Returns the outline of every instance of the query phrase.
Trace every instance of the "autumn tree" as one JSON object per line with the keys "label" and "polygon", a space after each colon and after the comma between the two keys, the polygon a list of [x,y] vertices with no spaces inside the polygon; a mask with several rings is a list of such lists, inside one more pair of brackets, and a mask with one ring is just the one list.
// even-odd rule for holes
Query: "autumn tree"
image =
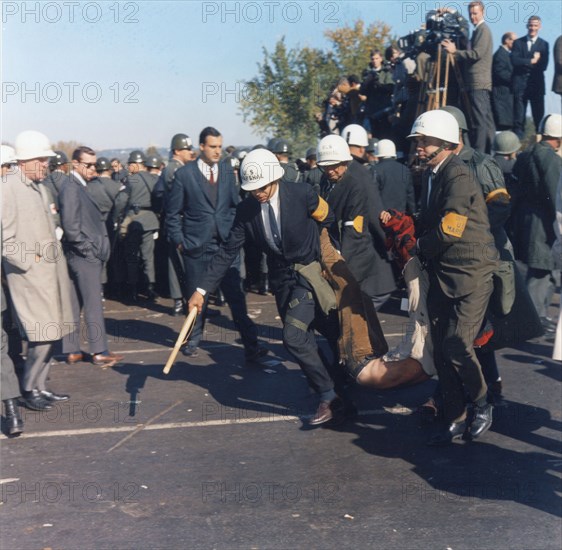
{"label": "autumn tree", "polygon": [[382,49],[391,42],[390,27],[382,22],[375,22],[366,27],[364,22],[360,20],[349,26],[324,32],[333,47],[325,51],[317,48],[303,47],[287,48],[284,38],[278,41],[271,52],[263,48],[263,62],[258,64],[258,74],[244,83],[240,99],[240,110],[244,120],[263,138],[276,137],[287,139],[293,146],[294,154],[302,155],[306,149],[316,142],[319,132],[315,114],[323,111],[323,104],[339,78],[353,74],[360,76],[369,63],[369,50]]}
{"label": "autumn tree", "polygon": [[385,22],[375,21],[366,27],[364,21],[358,19],[353,25],[331,30],[326,30],[324,34],[331,43],[335,58],[341,73],[345,75],[354,74],[360,76],[370,61],[369,54],[371,50],[378,49],[384,53],[384,49],[389,45],[392,39],[390,33],[391,29]]}
{"label": "autumn tree", "polygon": [[293,144],[295,152],[300,154],[317,139],[318,129],[313,113],[321,109],[322,102],[340,71],[331,52],[326,53],[321,50],[307,47],[287,49],[283,37],[275,46],[273,53],[263,48],[264,60],[258,66],[258,75],[246,82],[242,91],[240,109],[244,119],[262,138],[277,137],[286,139]]}

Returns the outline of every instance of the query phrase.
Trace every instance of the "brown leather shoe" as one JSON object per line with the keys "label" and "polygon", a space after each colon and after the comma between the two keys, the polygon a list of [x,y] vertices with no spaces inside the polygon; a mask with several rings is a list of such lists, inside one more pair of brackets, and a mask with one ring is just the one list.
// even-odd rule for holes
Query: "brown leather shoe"
{"label": "brown leather shoe", "polygon": [[92,356],[92,362],[94,365],[101,366],[105,368],[111,367],[123,360],[124,356],[123,355],[115,354],[111,352],[102,353]]}
{"label": "brown leather shoe", "polygon": [[78,362],[80,362],[84,360],[84,355],[80,352],[76,352],[78,353],[71,353],[67,354],[66,361],[67,364],[74,364]]}
{"label": "brown leather shoe", "polygon": [[314,425],[313,426],[322,424],[332,420],[333,416],[332,410],[330,406],[332,402],[321,401],[316,412],[314,416],[310,421],[310,425]]}

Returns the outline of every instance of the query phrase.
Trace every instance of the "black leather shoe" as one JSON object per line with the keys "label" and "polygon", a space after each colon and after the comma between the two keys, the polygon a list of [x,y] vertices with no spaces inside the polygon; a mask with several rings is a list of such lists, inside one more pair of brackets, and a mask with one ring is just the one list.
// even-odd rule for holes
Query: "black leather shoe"
{"label": "black leather shoe", "polygon": [[38,411],[49,410],[52,408],[52,404],[40,395],[39,391],[34,389],[30,391],[22,392],[22,400],[24,405],[31,410]]}
{"label": "black leather shoe", "polygon": [[174,299],[173,314],[174,316],[178,316],[182,314],[184,310],[183,304],[183,300],[181,299],[176,299],[175,301]]}
{"label": "black leather shoe", "polygon": [[13,436],[21,434],[24,426],[23,421],[20,415],[16,400],[17,399],[4,399],[5,421],[5,425],[8,435]]}
{"label": "black leather shoe", "polygon": [[470,434],[473,440],[487,432],[492,424],[492,414],[493,408],[491,404],[487,404],[483,406],[474,405],[473,418],[470,428]]}
{"label": "black leather shoe", "polygon": [[148,285],[147,294],[147,300],[150,301],[155,301],[158,296],[158,295],[155,290],[153,282]]}
{"label": "black leather shoe", "polygon": [[66,401],[70,399],[70,396],[67,394],[57,394],[48,390],[40,390],[39,392],[41,396],[50,402],[57,402]]}
{"label": "black leather shoe", "polygon": [[551,320],[545,317],[541,317],[543,318],[540,318],[541,324],[546,334],[555,334],[557,325]]}
{"label": "black leather shoe", "polygon": [[466,420],[459,422],[452,422],[447,425],[442,426],[427,442],[427,446],[440,446],[447,445],[458,439],[466,439],[467,429],[468,425]]}
{"label": "black leather shoe", "polygon": [[248,363],[257,362],[261,358],[268,354],[268,350],[262,346],[256,345],[256,347],[249,350],[246,350],[245,355],[245,361]]}

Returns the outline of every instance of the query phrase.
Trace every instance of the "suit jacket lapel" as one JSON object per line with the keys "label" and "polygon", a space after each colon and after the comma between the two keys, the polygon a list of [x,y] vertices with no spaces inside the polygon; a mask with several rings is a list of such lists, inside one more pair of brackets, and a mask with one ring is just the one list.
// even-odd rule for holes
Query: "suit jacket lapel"
{"label": "suit jacket lapel", "polygon": [[[197,161],[194,162],[195,178],[202,192],[211,207],[215,208],[209,195],[209,191],[208,187],[209,185],[207,180],[200,170],[198,164],[197,166]],[[218,181],[215,185],[219,185]],[[220,172],[219,174],[219,180],[220,178]],[[218,203],[218,196],[217,201]]]}

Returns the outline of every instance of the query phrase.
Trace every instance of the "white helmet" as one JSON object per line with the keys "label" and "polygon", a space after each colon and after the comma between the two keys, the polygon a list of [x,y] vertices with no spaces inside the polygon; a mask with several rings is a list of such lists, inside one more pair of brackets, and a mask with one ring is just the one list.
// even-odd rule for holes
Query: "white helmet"
{"label": "white helmet", "polygon": [[249,152],[243,159],[240,168],[241,186],[243,190],[248,191],[256,190],[282,178],[284,174],[284,170],[281,166],[276,156],[268,150],[260,148]]}
{"label": "white helmet", "polygon": [[321,139],[317,148],[317,164],[320,166],[327,166],[337,164],[341,162],[347,162],[353,160],[353,158],[350,153],[348,144],[346,142],[342,137],[332,134]]}
{"label": "white helmet", "polygon": [[39,158],[56,156],[54,152],[51,148],[50,142],[46,136],[40,132],[32,130],[22,132],[16,137],[15,144],[15,155],[17,160],[27,160]]}
{"label": "white helmet", "polygon": [[16,163],[15,151],[11,146],[5,145],[1,145],[0,157],[2,166]]}
{"label": "white helmet", "polygon": [[543,135],[555,138],[562,138],[562,115],[558,114],[547,114],[541,121],[538,129],[538,133]]}
{"label": "white helmet", "polygon": [[411,138],[422,136],[432,137],[454,144],[459,144],[459,126],[457,121],[453,115],[446,111],[442,110],[432,110],[423,113],[416,119],[412,127],[411,133],[406,137]]}
{"label": "white helmet", "polygon": [[375,156],[382,158],[396,158],[396,148],[394,143],[390,140],[386,139],[381,139],[378,143],[375,150]]}
{"label": "white helmet", "polygon": [[365,129],[361,126],[357,124],[349,124],[342,130],[341,135],[345,140],[348,145],[363,147],[367,147],[369,144],[368,135]]}

